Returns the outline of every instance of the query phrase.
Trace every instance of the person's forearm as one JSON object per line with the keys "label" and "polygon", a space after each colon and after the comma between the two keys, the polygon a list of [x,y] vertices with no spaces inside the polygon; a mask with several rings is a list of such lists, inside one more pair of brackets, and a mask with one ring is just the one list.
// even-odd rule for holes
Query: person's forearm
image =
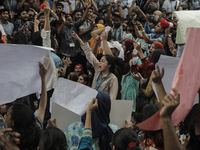
{"label": "person's forearm", "polygon": [[50,29],[50,23],[49,18],[49,14],[45,14],[47,13],[44,14],[45,18],[44,30],[49,31]]}
{"label": "person's forearm", "polygon": [[166,95],[167,95],[164,87],[162,81],[158,83],[155,83],[157,93],[159,101],[160,101],[161,106],[163,106],[162,100],[163,100]]}
{"label": "person's forearm", "polygon": [[84,43],[80,37],[79,36],[77,40],[80,44],[81,45],[85,44]]}
{"label": "person's forearm", "polygon": [[39,6],[37,0],[35,0],[35,10],[38,11],[40,10],[40,4]]}
{"label": "person's forearm", "polygon": [[123,10],[121,6],[119,4],[118,7],[121,19],[123,20],[124,16]]}
{"label": "person's forearm", "polygon": [[109,54],[113,56],[112,52],[107,42],[107,40],[103,40],[103,45],[105,53],[105,54]]}
{"label": "person's forearm", "polygon": [[97,11],[98,13],[98,9],[94,1],[92,0],[92,4],[96,13]]}
{"label": "person's forearm", "polygon": [[84,128],[87,128],[92,129],[91,122],[91,117],[92,113],[93,112],[87,111],[86,115],[86,119]]}
{"label": "person's forearm", "polygon": [[38,24],[36,23],[34,23],[34,33],[38,31],[39,31]]}
{"label": "person's forearm", "polygon": [[17,4],[17,10],[18,10],[22,7],[23,7],[25,0],[23,0]]}
{"label": "person's forearm", "polygon": [[163,42],[163,45],[164,47],[168,45],[168,37],[166,35]]}
{"label": "person's forearm", "polygon": [[56,12],[56,6],[57,4],[54,0],[53,7],[53,11]]}
{"label": "person's forearm", "polygon": [[80,3],[80,1],[78,1],[77,6],[76,4],[75,10],[79,9]]}
{"label": "person's forearm", "polygon": [[70,14],[73,14],[73,9],[71,3],[71,1],[68,2]]}
{"label": "person's forearm", "polygon": [[161,118],[162,120],[163,131],[164,143],[164,149],[167,150],[181,150],[181,146],[180,144],[174,128],[173,121],[172,123],[171,117],[167,117],[169,118]]}
{"label": "person's forearm", "polygon": [[146,17],[146,16],[144,12],[140,9],[139,8],[139,12],[145,19]]}
{"label": "person's forearm", "polygon": [[81,10],[82,8],[84,10],[86,7],[86,5],[83,0],[81,0],[82,6]]}
{"label": "person's forearm", "polygon": [[139,52],[138,50],[138,53],[140,57],[140,59],[144,59],[145,57],[142,51],[142,48]]}
{"label": "person's forearm", "polygon": [[95,30],[91,32],[91,36],[95,39],[95,37],[100,35],[105,29],[105,28],[106,27]]}
{"label": "person's forearm", "polygon": [[92,30],[93,29],[92,25],[91,27],[85,30],[79,30],[79,31],[78,35],[81,36],[86,34]]}
{"label": "person's forearm", "polygon": [[147,10],[148,7],[151,2],[151,0],[148,0],[145,5],[144,8],[144,10]]}
{"label": "person's forearm", "polygon": [[[199,102],[198,107],[197,116],[195,126],[195,135],[200,135],[200,104]],[[200,97],[200,92],[199,94],[199,99]],[[200,99],[199,100],[200,102]]]}
{"label": "person's forearm", "polygon": [[150,44],[154,42],[153,41],[152,39],[151,41],[144,31],[143,29],[142,31],[142,36],[146,43]]}
{"label": "person's forearm", "polygon": [[134,25],[135,31],[136,36],[139,38],[143,38],[143,37],[138,28],[136,25]]}
{"label": "person's forearm", "polygon": [[53,11],[51,11],[51,14],[53,18],[57,19],[58,18],[57,14]]}
{"label": "person's forearm", "polygon": [[128,12],[128,16],[132,16],[131,15],[135,2],[137,1],[133,1],[131,7],[130,7]]}
{"label": "person's forearm", "polygon": [[85,21],[88,13],[89,8],[87,7],[85,11],[81,20],[83,23]]}
{"label": "person's forearm", "polygon": [[174,45],[174,44],[171,37],[166,36],[167,38],[168,45],[169,47]]}
{"label": "person's forearm", "polygon": [[92,48],[92,51],[95,56],[97,56],[97,52],[99,43],[98,44],[95,40],[95,43]]}

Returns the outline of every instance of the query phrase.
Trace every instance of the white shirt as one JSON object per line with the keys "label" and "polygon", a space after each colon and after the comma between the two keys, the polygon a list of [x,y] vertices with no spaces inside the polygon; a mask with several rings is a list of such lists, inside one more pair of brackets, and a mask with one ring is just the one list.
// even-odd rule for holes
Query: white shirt
{"label": "white shirt", "polygon": [[172,12],[173,10],[177,8],[180,2],[177,0],[174,1],[166,0],[165,1],[162,7],[163,8],[167,11],[165,12]]}
{"label": "white shirt", "polygon": [[0,31],[1,31],[3,36],[7,35],[6,34],[2,25],[0,23]]}
{"label": "white shirt", "polygon": [[[58,76],[58,70],[57,70],[54,62],[51,56],[50,51],[49,49],[45,54],[43,58],[44,64],[47,68],[48,70],[46,76],[46,85],[47,91],[48,91],[55,88],[57,82]],[[45,31],[43,28],[41,31],[41,36],[43,40],[43,47],[51,47],[51,38],[50,40],[51,31]]]}

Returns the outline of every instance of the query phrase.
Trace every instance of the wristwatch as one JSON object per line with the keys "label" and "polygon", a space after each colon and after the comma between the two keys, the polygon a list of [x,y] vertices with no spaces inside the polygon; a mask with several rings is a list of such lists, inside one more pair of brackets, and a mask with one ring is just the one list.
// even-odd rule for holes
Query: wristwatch
{"label": "wristwatch", "polygon": [[51,13],[53,13],[53,10],[51,10]]}
{"label": "wristwatch", "polygon": [[170,34],[166,37],[170,37],[171,39],[171,34]]}

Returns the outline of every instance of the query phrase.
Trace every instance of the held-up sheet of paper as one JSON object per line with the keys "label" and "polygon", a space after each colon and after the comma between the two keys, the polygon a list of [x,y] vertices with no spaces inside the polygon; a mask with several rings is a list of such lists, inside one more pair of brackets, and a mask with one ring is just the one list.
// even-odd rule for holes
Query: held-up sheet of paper
{"label": "held-up sheet of paper", "polygon": [[43,62],[43,57],[47,50],[42,48],[43,47],[37,47],[30,45],[26,45],[4,44],[0,44],[0,94],[0,100],[1,98],[0,104],[3,104],[11,102],[19,98],[36,92],[40,90],[41,88],[41,82],[39,73],[39,69],[38,62]]}
{"label": "held-up sheet of paper", "polygon": [[110,119],[110,123],[114,124],[121,128],[124,127],[125,123],[125,120],[129,121],[127,122],[129,123],[131,119],[132,108],[133,106],[133,101],[127,100],[112,100],[111,103],[111,108]]}
{"label": "held-up sheet of paper", "polygon": [[[95,99],[97,95],[97,91],[89,87],[79,83],[68,80],[63,78],[59,78],[55,89],[53,95],[51,99],[51,103],[54,102],[67,109],[81,116],[85,113],[89,104],[92,100],[94,97]],[[52,104],[51,105],[52,107]]]}
{"label": "held-up sheet of paper", "polygon": [[62,130],[64,133],[65,131],[69,125],[75,122],[80,122],[81,120],[81,116],[80,116],[69,110],[53,102],[52,105],[52,110],[51,119],[54,120],[52,119],[56,118],[56,123],[58,128]]}

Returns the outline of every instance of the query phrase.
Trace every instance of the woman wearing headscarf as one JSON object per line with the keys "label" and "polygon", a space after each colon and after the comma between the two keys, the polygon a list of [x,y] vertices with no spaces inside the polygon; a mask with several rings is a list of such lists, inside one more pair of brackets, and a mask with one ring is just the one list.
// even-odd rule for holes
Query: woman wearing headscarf
{"label": "woman wearing headscarf", "polygon": [[[133,100],[133,107],[132,111],[135,112],[136,110],[136,97],[139,87],[139,82],[135,79],[133,78],[131,74],[131,70],[129,64],[129,62],[132,58],[132,54],[134,47],[133,45],[134,41],[128,38],[123,41],[122,46],[125,52],[125,59],[124,57],[125,66],[124,75],[122,77],[121,86],[122,90],[121,95],[122,93],[121,99],[124,100]],[[138,64],[142,64],[138,56],[137,61],[138,59]]]}
{"label": "woman wearing headscarf", "polygon": [[163,50],[164,53],[165,51],[163,45],[159,42],[153,42],[151,45],[151,46],[149,50],[150,55],[148,59],[147,60],[143,53],[141,47],[142,46],[137,43],[134,43],[134,47],[135,46],[137,50],[139,55],[142,62],[142,64],[138,65],[139,64],[133,65],[131,67],[131,72],[138,73],[139,73],[145,78],[149,77],[151,73],[155,68],[155,63],[153,62],[152,55],[153,54],[155,50],[159,49]]}
{"label": "woman wearing headscarf", "polygon": [[[98,99],[98,107],[97,109],[93,111],[91,119],[92,125],[92,135],[93,147],[94,149],[107,150],[111,150],[110,143],[112,138],[113,132],[114,132],[118,129],[120,129],[115,125],[110,124],[109,125],[110,121],[109,115],[111,107],[111,102],[110,97],[107,92],[102,91],[98,91],[98,93],[96,99]],[[83,130],[85,123],[86,119],[86,115],[85,113],[82,117],[82,122],[76,122],[70,125],[65,132],[67,140],[69,150],[76,149],[78,149],[78,147]]]}

